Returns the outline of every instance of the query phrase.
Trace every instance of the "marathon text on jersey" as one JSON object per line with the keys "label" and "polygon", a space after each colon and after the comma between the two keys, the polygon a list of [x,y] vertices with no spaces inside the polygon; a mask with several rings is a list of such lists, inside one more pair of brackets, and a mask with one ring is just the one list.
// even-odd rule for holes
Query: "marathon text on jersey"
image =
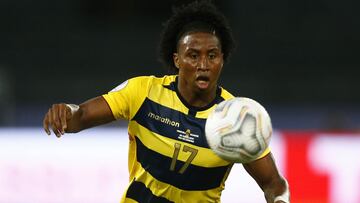
{"label": "marathon text on jersey", "polygon": [[179,128],[180,125],[179,122],[177,122],[173,121],[168,118],[164,117],[162,117],[151,112],[149,112],[148,115],[149,118],[154,119],[163,123],[169,125]]}

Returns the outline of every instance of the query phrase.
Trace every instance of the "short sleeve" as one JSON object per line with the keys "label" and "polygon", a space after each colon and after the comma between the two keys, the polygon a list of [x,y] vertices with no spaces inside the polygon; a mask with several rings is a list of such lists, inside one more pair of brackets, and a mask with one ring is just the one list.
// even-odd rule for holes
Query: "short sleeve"
{"label": "short sleeve", "polygon": [[271,151],[269,147],[267,147],[264,151],[256,160],[260,159],[264,157],[268,154],[271,152],[269,151]]}
{"label": "short sleeve", "polygon": [[108,104],[113,114],[116,119],[123,119],[130,120],[136,113],[145,99],[149,88],[150,77],[146,76],[136,77],[125,81],[106,94],[102,95]]}

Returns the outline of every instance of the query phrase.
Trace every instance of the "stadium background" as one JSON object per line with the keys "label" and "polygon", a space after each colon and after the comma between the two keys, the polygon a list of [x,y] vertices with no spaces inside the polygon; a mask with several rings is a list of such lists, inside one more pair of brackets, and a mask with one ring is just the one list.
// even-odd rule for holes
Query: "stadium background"
{"label": "stadium background", "polygon": [[[335,1],[307,0],[290,2],[282,0],[276,1],[246,1],[228,0],[215,2],[229,19],[237,42],[237,50],[225,66],[221,84],[236,95],[250,97],[262,103],[270,113],[276,133],[275,146],[284,150],[279,150],[285,174],[292,181],[294,202],[360,202],[360,193],[355,190],[343,191],[334,185],[359,188],[360,172],[356,149],[360,148],[359,134],[360,112],[359,74],[360,16],[353,0]],[[49,202],[47,194],[55,194],[41,189],[40,184],[48,186],[50,181],[67,186],[61,178],[60,173],[72,174],[75,169],[68,166],[77,162],[80,170],[82,161],[87,159],[81,156],[74,162],[49,163],[52,157],[44,158],[43,153],[56,153],[40,144],[53,146],[54,142],[65,150],[72,146],[70,137],[67,145],[51,138],[43,141],[39,141],[44,134],[41,130],[42,117],[52,103],[59,102],[78,103],[108,91],[130,77],[150,74],[161,75],[167,72],[157,60],[157,46],[162,25],[169,15],[172,1],[164,0],[153,1],[79,0],[46,1],[2,0],[0,4],[0,136],[0,149],[0,192],[0,202],[23,202],[20,196],[28,197],[27,202]],[[311,154],[322,154],[325,160],[328,155],[326,146],[334,146],[328,143],[335,143],[334,163],[339,163],[339,170],[325,170],[325,165],[316,162]],[[108,130],[115,126],[125,127],[125,123],[116,122],[97,132],[117,140]],[[50,178],[37,181],[43,171],[38,169],[45,166],[59,173],[51,173]],[[69,202],[83,202],[84,198],[94,199],[75,189],[78,199],[65,199]],[[79,144],[79,149],[61,158],[65,160],[84,150],[93,150]],[[69,192],[64,191],[52,198],[52,202],[62,202]],[[39,185],[36,194],[23,194],[25,185],[29,192],[35,182]],[[28,159],[26,155],[33,154],[34,161],[29,163],[31,170],[20,164]],[[86,144],[88,130],[76,137]],[[345,177],[338,175],[343,168],[349,168]],[[126,174],[115,174],[113,178],[126,179]],[[310,146],[320,143],[319,152]],[[117,160],[116,156],[109,151],[110,159]],[[101,141],[101,136],[95,141],[108,144],[112,142]],[[111,178],[100,178],[104,184]],[[20,194],[12,197],[3,194]],[[340,196],[347,201],[339,201]],[[92,185],[91,181],[83,183]],[[81,181],[88,180],[85,176]]]}

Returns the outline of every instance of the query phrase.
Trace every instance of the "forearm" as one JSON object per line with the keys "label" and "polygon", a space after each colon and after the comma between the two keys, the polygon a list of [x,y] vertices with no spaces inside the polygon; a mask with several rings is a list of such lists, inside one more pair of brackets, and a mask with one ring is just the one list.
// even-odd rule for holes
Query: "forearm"
{"label": "forearm", "polygon": [[275,164],[273,157],[271,153],[262,158],[252,162],[245,164],[244,163],[244,167],[249,174],[253,177],[263,191],[266,199],[268,203],[280,203],[285,202],[285,203],[289,202],[289,190],[287,182],[280,174]]}
{"label": "forearm", "polygon": [[114,118],[108,106],[105,102],[102,97],[98,97],[79,105],[70,104],[66,105],[70,108],[72,114],[71,119],[68,120],[68,127],[66,130],[67,133],[73,133],[95,126],[101,125],[110,122],[114,120]]}
{"label": "forearm", "polygon": [[55,133],[57,137],[61,137],[64,133],[73,133],[78,132],[84,129],[103,124],[113,121],[115,119],[110,108],[104,98],[100,96],[89,100],[80,105],[60,103],[61,104],[54,104],[48,111],[45,115],[43,122],[43,128],[49,136],[51,134],[50,129]]}
{"label": "forearm", "polygon": [[282,178],[273,179],[273,181],[268,184],[264,185],[263,189],[264,193],[267,203],[289,203],[290,201],[290,196],[289,187],[287,182],[286,179]]}

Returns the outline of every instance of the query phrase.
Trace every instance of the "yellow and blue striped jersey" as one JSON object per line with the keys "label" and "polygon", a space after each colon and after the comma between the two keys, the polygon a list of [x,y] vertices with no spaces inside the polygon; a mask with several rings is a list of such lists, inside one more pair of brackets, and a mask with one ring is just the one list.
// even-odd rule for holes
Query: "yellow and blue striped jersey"
{"label": "yellow and blue striped jersey", "polygon": [[194,202],[220,202],[221,192],[224,188],[224,183],[233,165],[214,154],[207,144],[204,132],[204,128],[207,116],[215,107],[220,102],[234,97],[222,87],[218,88],[216,98],[208,106],[201,108],[192,107],[182,98],[177,89],[177,76],[173,75],[159,78],[152,76],[143,76],[130,79],[103,96],[109,105],[116,119],[125,119],[129,121],[128,131],[130,140],[128,166],[130,177],[130,183],[120,202],[174,202],[178,203],[183,202],[189,203]]}

